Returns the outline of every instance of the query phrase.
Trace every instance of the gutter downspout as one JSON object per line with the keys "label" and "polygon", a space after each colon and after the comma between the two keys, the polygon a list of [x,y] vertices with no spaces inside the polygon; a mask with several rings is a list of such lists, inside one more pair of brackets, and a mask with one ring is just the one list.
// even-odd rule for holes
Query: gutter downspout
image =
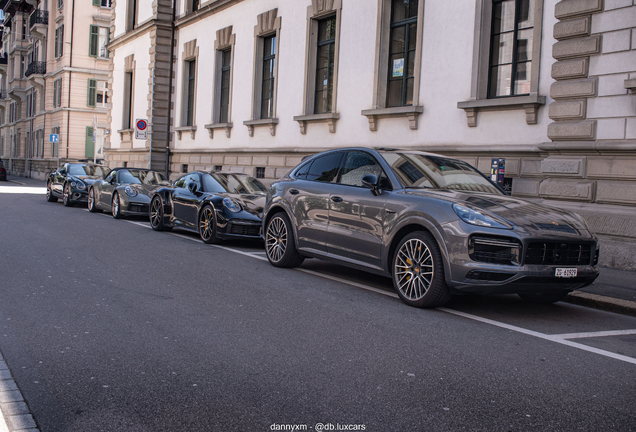
{"label": "gutter downspout", "polygon": [[[73,0],[72,5],[71,35],[70,50],[69,73],[68,94],[67,128],[66,139],[66,158],[68,161],[69,155],[69,132],[70,126],[71,90],[72,72],[70,69],[72,69],[73,51],[73,44],[74,22],[74,12],[75,0]],[[62,46],[64,45],[64,41],[62,41]]]}
{"label": "gutter downspout", "polygon": [[174,62],[173,58],[174,54],[175,36],[176,3],[176,0],[173,0],[173,11],[171,23],[171,38],[170,61],[169,93],[168,108],[167,131],[166,154],[166,178],[169,178],[170,156],[171,121],[172,111],[172,91]]}

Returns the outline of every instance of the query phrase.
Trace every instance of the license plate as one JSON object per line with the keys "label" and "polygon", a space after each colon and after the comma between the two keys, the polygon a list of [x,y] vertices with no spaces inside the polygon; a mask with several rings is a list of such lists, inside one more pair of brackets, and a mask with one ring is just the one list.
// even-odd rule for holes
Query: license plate
{"label": "license plate", "polygon": [[577,268],[556,268],[555,272],[555,276],[557,277],[568,278],[572,278],[577,276]]}

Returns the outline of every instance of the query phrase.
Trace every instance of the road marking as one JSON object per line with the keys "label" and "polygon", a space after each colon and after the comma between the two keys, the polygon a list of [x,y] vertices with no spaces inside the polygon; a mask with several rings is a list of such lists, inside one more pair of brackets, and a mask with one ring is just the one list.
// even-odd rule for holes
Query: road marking
{"label": "road marking", "polygon": [[545,334],[538,332],[507,324],[481,317],[450,309],[442,307],[437,308],[437,309],[448,313],[464,317],[473,320],[488,324],[531,336],[587,351],[636,365],[636,358],[633,358],[588,346],[567,340],[557,336]]}
{"label": "road marking", "polygon": [[46,188],[40,187],[36,187],[14,186],[0,186],[0,193],[24,194],[46,194]]}
{"label": "road marking", "polygon": [[[439,307],[435,309],[451,314],[509,330],[582,350],[636,365],[636,358],[630,357],[599,349],[567,340],[568,339],[579,337],[594,337],[592,336],[576,336],[587,334],[596,334],[599,336],[611,336],[617,334],[636,334],[636,330],[632,330],[601,332],[557,335],[549,335],[481,317],[463,312],[442,307]],[[397,294],[356,282],[351,281],[337,277],[316,272],[308,269],[296,268],[296,270],[309,274],[349,285],[394,298],[400,298]],[[267,257],[262,257],[255,254],[224,246],[216,245],[211,245],[217,248],[265,261],[267,261]],[[170,233],[176,236],[193,241],[199,242],[201,240],[176,233]],[[148,225],[132,221],[128,222],[147,227]]]}
{"label": "road marking", "polygon": [[626,335],[631,335],[636,334],[636,329],[632,329],[628,330],[606,331],[593,332],[575,333],[563,334],[551,335],[554,337],[558,337],[564,339],[586,338],[599,337],[615,336]]}

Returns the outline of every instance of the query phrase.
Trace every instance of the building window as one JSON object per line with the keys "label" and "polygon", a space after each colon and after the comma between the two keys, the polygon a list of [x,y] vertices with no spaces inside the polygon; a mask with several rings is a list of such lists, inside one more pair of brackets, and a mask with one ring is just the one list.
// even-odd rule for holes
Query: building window
{"label": "building window", "polygon": [[256,167],[255,176],[255,177],[260,179],[265,178],[265,167]]}
{"label": "building window", "polygon": [[22,27],[21,38],[22,40],[26,40],[27,38],[27,32],[28,30],[27,25],[27,21],[25,16],[23,16],[22,19]]}
{"label": "building window", "polygon": [[413,91],[415,60],[415,55],[417,40],[418,0],[393,0],[392,2],[388,73],[387,96],[387,107],[413,105]]}
{"label": "building window", "polygon": [[181,168],[181,172],[184,173],[188,173],[189,169],[187,164],[182,164]]}
{"label": "building window", "polygon": [[315,114],[331,112],[332,108],[333,92],[333,80],[335,53],[336,17],[334,16],[319,21],[318,26],[317,58],[316,69],[315,97],[314,112]]}
{"label": "building window", "polygon": [[200,7],[200,0],[186,0],[186,13],[191,13],[197,11]]}
{"label": "building window", "polygon": [[59,133],[60,131],[59,125],[51,129],[51,134],[53,134],[57,135],[58,139],[56,143],[51,143],[51,157],[58,157],[59,155],[59,142],[61,141]]}
{"label": "building window", "polygon": [[187,76],[187,97],[186,120],[186,126],[193,126],[194,124],[195,93],[196,85],[196,60],[191,60],[186,62]]}
{"label": "building window", "polygon": [[491,59],[489,86],[488,94],[490,98],[516,95],[529,94],[531,85],[530,79],[532,62],[533,27],[533,11],[531,7],[531,0],[503,0],[493,2],[492,14]]}
{"label": "building window", "polygon": [[123,118],[123,122],[122,129],[131,129],[133,125],[132,115],[133,115],[132,105],[133,103],[133,95],[134,91],[133,82],[133,72],[125,72],[124,77],[124,101]]}
{"label": "building window", "polygon": [[229,118],[229,112],[231,81],[231,69],[232,49],[222,51],[221,56],[222,60],[221,69],[221,86],[219,110],[220,114],[220,123],[227,123]]}
{"label": "building window", "polygon": [[94,25],[90,25],[90,32],[89,55],[92,57],[108,58],[109,53],[106,47],[109,41],[109,27],[101,27]]}
{"label": "building window", "polygon": [[19,74],[20,79],[24,79],[25,78],[25,74],[27,67],[27,63],[26,65],[27,60],[26,56],[22,55],[20,57],[21,61],[20,62],[20,76]]}
{"label": "building window", "polygon": [[137,0],[127,0],[126,23],[126,32],[133,30],[137,25],[137,9],[138,7]]}
{"label": "building window", "polygon": [[62,83],[62,79],[60,78],[54,81],[53,107],[56,108],[61,106],[61,99]]}
{"label": "building window", "polygon": [[106,81],[97,81],[96,96],[96,102],[95,106],[101,108],[107,108],[108,100],[108,85]]}
{"label": "building window", "polygon": [[260,119],[273,118],[274,106],[274,95],[275,73],[276,51],[276,36],[274,35],[264,38],[263,37],[264,49],[263,55],[262,74],[261,112]]}
{"label": "building window", "polygon": [[55,58],[59,58],[63,55],[64,39],[64,25],[60,25],[62,26],[57,27],[55,31],[55,46],[54,48]]}
{"label": "building window", "polygon": [[93,7],[94,6],[98,6],[111,8],[111,0],[92,0]]}
{"label": "building window", "polygon": [[221,171],[223,170],[223,166],[221,165],[215,165],[214,167],[214,171]]}
{"label": "building window", "polygon": [[57,8],[60,9],[62,8],[64,3],[63,4],[63,0],[57,0]]}

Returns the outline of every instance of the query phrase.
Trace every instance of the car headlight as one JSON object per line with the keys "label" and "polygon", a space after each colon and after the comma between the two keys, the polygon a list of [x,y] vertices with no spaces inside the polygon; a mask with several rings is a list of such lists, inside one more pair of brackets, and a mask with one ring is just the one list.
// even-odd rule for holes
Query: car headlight
{"label": "car headlight", "polygon": [[75,179],[71,181],[71,186],[76,189],[81,190],[86,190],[86,186],[81,180],[77,180]]}
{"label": "car headlight", "polygon": [[228,198],[224,198],[223,201],[224,206],[230,211],[234,213],[237,213],[241,211],[241,205],[232,200]]}
{"label": "car headlight", "polygon": [[476,208],[472,208],[462,204],[453,204],[453,209],[458,216],[465,222],[473,225],[492,228],[505,229],[512,229],[513,227],[505,221]]}
{"label": "car headlight", "polygon": [[138,195],[138,193],[136,190],[129,186],[126,186],[125,189],[125,193],[129,196],[134,197]]}

